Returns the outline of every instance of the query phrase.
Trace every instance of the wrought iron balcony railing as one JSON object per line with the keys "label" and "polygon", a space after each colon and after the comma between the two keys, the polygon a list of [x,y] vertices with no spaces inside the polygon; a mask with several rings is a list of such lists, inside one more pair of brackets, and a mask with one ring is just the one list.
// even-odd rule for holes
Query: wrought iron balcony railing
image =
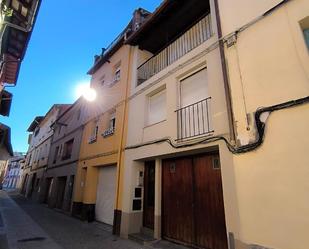
{"label": "wrought iron balcony railing", "polygon": [[162,50],[157,54],[153,56],[145,62],[140,66],[138,68],[138,80],[137,85],[141,84],[148,79],[176,61],[183,56],[209,39],[213,35],[211,24],[211,20],[210,13],[192,27],[177,39]]}
{"label": "wrought iron balcony railing", "polygon": [[190,105],[181,108],[175,111],[177,115],[177,140],[187,139],[208,134],[212,133],[213,131],[210,118],[210,105],[211,97],[207,98]]}

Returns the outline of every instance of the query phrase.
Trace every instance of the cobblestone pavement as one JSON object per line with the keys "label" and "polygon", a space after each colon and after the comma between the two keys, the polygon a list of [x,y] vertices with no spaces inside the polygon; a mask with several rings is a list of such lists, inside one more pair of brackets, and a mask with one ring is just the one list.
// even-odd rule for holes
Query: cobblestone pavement
{"label": "cobblestone pavement", "polygon": [[1,217],[0,220],[0,249],[7,249],[6,243],[1,243],[3,238],[3,234],[6,234],[9,249],[87,249],[147,249],[151,248],[166,249],[179,249],[186,248],[164,241],[157,241],[152,246],[148,245],[143,246],[133,241],[120,238],[111,234],[111,227],[96,222],[92,223],[83,222],[77,219],[71,217],[61,212],[50,209],[45,206],[26,199],[18,194],[12,192],[8,194],[0,190],[0,214],[2,217],[3,225],[1,228]]}

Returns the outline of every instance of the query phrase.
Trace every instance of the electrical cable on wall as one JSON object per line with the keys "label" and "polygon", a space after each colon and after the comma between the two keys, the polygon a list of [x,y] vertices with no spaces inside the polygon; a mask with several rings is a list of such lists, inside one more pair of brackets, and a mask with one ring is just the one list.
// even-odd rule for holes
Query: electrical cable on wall
{"label": "electrical cable on wall", "polygon": [[166,142],[171,146],[176,149],[188,147],[200,144],[205,144],[221,140],[223,140],[231,153],[235,154],[239,154],[249,152],[254,150],[260,147],[264,141],[266,122],[261,122],[261,115],[265,113],[269,113],[269,116],[272,112],[285,109],[309,103],[309,96],[306,97],[270,106],[257,109],[255,113],[255,124],[257,128],[258,137],[256,141],[252,143],[245,145],[237,147],[237,146],[231,144],[226,138],[222,136],[218,136],[208,137],[204,139],[190,143],[181,144],[177,144],[170,138],[164,138],[136,145],[128,146],[124,149],[127,150],[134,149],[145,146],[149,145],[162,143]]}

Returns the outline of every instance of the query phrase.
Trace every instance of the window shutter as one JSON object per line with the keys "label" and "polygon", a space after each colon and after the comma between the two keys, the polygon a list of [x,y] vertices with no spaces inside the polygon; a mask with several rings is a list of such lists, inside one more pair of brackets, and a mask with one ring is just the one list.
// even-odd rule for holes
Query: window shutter
{"label": "window shutter", "polygon": [[202,69],[194,74],[180,81],[180,86],[181,104],[180,102],[181,107],[184,107],[197,102],[206,98],[209,96],[208,90],[207,75],[207,71],[206,69]]}
{"label": "window shutter", "polygon": [[149,101],[148,118],[148,125],[156,123],[161,121],[165,119],[166,117],[166,91],[165,89],[149,97]]}

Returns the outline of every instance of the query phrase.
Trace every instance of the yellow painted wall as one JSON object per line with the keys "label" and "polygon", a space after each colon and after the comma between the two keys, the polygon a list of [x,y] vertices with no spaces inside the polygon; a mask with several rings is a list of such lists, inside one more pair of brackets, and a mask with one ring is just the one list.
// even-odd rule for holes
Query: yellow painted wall
{"label": "yellow painted wall", "polygon": [[[88,120],[85,125],[80,152],[78,172],[77,175],[77,183],[75,187],[74,197],[74,201],[90,204],[95,203],[96,199],[98,171],[98,167],[107,166],[115,164],[119,174],[119,169],[122,156],[119,156],[119,148],[121,140],[127,136],[121,133],[127,129],[123,127],[124,121],[126,91],[129,78],[128,72],[130,71],[129,65],[130,59],[130,47],[124,44],[109,60],[110,62],[104,63],[92,77],[91,85],[97,92],[97,98],[93,103],[89,103],[88,110]],[[102,133],[109,128],[110,113],[115,111],[115,118],[116,118],[114,135],[103,137]],[[98,132],[96,142],[88,143],[93,131],[95,121],[98,125]],[[119,65],[122,73],[119,81],[114,83],[114,72]],[[116,207],[122,208],[119,200]],[[118,182],[119,175],[116,177]],[[119,196],[122,193],[118,191]]]}

